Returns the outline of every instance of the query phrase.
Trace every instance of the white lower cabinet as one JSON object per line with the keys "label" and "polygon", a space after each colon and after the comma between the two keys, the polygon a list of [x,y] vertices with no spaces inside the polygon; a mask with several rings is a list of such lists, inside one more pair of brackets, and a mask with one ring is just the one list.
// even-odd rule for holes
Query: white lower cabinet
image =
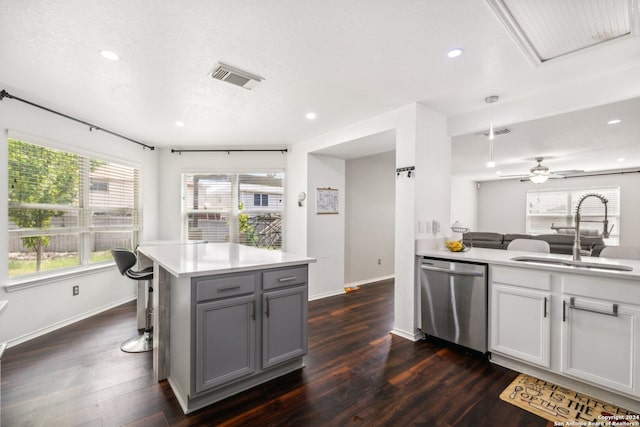
{"label": "white lower cabinet", "polygon": [[489,325],[491,358],[512,368],[522,365],[559,375],[626,396],[636,400],[640,397],[640,284],[637,280],[600,274],[589,274],[578,272],[496,266],[490,266],[491,283]]}
{"label": "white lower cabinet", "polygon": [[640,391],[638,383],[640,379],[640,357],[640,307],[637,307],[609,301],[584,297],[564,295],[562,299],[563,308],[562,331],[562,361],[561,372],[596,384],[638,395]]}
{"label": "white lower cabinet", "polygon": [[537,365],[550,368],[550,325],[549,306],[551,298],[551,293],[508,285],[493,284],[491,292],[492,303],[491,320],[491,350]]}

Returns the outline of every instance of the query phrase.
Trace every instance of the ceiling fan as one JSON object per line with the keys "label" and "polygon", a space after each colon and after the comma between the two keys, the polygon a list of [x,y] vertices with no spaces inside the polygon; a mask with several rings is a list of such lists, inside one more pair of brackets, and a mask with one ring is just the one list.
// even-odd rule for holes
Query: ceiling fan
{"label": "ceiling fan", "polygon": [[538,164],[531,168],[528,175],[502,175],[501,178],[528,178],[532,182],[538,184],[546,182],[549,179],[557,179],[564,178],[569,175],[585,172],[582,170],[572,170],[556,171],[554,172],[550,171],[548,167],[542,165],[543,157],[536,157],[535,160]]}

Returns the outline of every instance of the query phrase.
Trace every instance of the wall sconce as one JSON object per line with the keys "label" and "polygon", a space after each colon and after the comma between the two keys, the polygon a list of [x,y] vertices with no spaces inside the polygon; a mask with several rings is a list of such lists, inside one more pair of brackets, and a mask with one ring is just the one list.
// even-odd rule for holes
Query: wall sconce
{"label": "wall sconce", "polygon": [[303,203],[302,203],[306,198],[306,193],[304,192],[300,192],[298,196],[298,206],[301,207],[303,206]]}

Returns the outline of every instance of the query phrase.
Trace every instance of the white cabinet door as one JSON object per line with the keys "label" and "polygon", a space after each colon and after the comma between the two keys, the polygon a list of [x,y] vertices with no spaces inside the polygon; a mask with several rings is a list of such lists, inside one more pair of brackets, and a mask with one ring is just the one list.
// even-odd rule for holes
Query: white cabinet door
{"label": "white cabinet door", "polygon": [[597,299],[581,297],[572,297],[564,295],[563,300],[562,357],[562,369],[563,373],[577,377],[583,380],[640,396],[639,354],[640,350],[640,308]]}
{"label": "white cabinet door", "polygon": [[550,318],[549,314],[551,299],[551,293],[514,286],[492,284],[491,297],[491,323],[490,327],[491,337],[491,351],[514,357],[533,364],[545,367],[550,367]]}

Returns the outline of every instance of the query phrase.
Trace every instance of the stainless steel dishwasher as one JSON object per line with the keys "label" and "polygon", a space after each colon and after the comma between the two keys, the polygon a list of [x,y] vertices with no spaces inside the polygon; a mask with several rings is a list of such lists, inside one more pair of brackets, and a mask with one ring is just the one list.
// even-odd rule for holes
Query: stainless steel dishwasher
{"label": "stainless steel dishwasher", "polygon": [[485,353],[487,348],[487,265],[465,262],[455,262],[424,257],[420,264],[421,320],[421,329],[424,334],[436,337]]}

